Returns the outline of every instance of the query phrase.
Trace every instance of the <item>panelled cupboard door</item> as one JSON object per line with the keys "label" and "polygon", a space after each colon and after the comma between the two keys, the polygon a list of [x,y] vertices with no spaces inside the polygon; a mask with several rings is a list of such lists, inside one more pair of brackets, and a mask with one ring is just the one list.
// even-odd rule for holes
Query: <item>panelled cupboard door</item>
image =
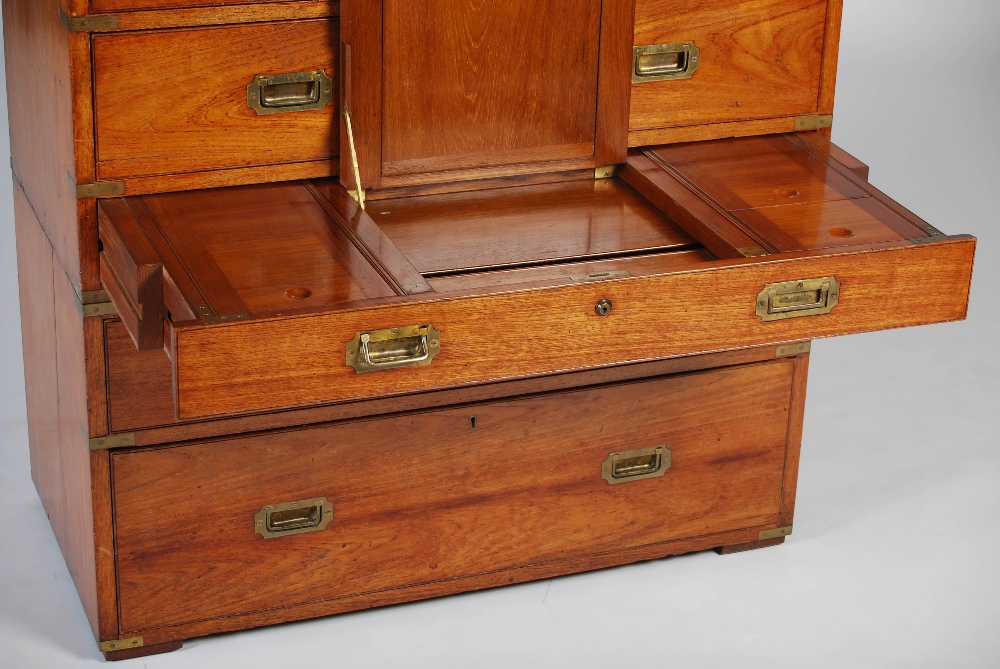
{"label": "panelled cupboard door", "polygon": [[817,135],[795,134],[635,149],[619,177],[374,201],[366,212],[333,180],[105,200],[101,202],[102,276],[134,341],[142,348],[160,348],[146,333],[162,331],[170,360],[176,417],[184,420],[340,402],[859,332],[963,319],[966,311],[976,239],[945,236],[868,184],[854,161]]}

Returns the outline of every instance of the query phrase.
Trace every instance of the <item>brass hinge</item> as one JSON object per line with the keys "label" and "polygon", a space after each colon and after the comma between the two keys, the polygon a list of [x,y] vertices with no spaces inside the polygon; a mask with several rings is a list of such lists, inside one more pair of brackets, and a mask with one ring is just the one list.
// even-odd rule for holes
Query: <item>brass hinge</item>
{"label": "brass hinge", "polygon": [[61,21],[68,31],[73,32],[83,32],[87,33],[114,30],[119,29],[119,17],[115,15],[71,17],[67,15],[61,6],[59,12]]}
{"label": "brass hinge", "polygon": [[356,190],[350,190],[349,193],[358,203],[362,210],[365,210],[366,205],[365,200],[365,192],[363,188],[354,137],[352,120],[349,108],[345,102],[343,110],[343,114],[345,121],[346,131],[352,165],[352,169],[355,182]]}
{"label": "brass hinge", "polygon": [[795,119],[794,128],[795,132],[813,131],[823,129],[833,128],[833,123],[834,117],[831,113],[830,115],[817,115],[803,116]]}
{"label": "brass hinge", "polygon": [[776,352],[776,357],[779,358],[796,356],[802,354],[809,353],[811,350],[811,342],[803,342],[798,344],[786,345],[777,347]]}
{"label": "brass hinge", "polygon": [[112,301],[106,290],[98,290],[96,291],[83,291],[81,295],[81,302],[85,305],[102,303]]}
{"label": "brass hinge", "polygon": [[758,538],[759,541],[763,541],[790,536],[794,527],[790,526],[783,527],[769,530],[760,531]]}
{"label": "brass hinge", "polygon": [[245,313],[229,315],[217,315],[209,305],[204,304],[195,306],[196,314],[201,322],[205,324],[216,324],[249,319],[251,314]]}
{"label": "brass hinge", "polygon": [[124,434],[110,435],[103,437],[89,439],[89,446],[91,451],[107,450],[135,446],[136,444],[136,438],[134,433],[122,433]]}
{"label": "brass hinge", "polygon": [[915,244],[939,241],[943,239],[947,236],[935,227],[925,223],[919,227],[928,235],[925,237],[910,238],[912,239],[908,240]]}
{"label": "brass hinge", "polygon": [[759,246],[749,247],[737,248],[736,251],[744,257],[760,257],[767,256],[768,252],[763,248]]}
{"label": "brass hinge", "polygon": [[138,648],[144,646],[144,637],[138,636],[117,640],[107,641],[99,643],[100,651],[104,653]]}
{"label": "brass hinge", "polygon": [[76,195],[78,199],[91,198],[100,198],[120,196],[124,196],[126,189],[125,181],[106,181],[102,182],[75,185],[76,191]]}
{"label": "brass hinge", "polygon": [[85,318],[91,317],[114,316],[119,314],[117,308],[112,301],[97,303],[86,303],[82,305],[82,311]]}
{"label": "brass hinge", "polygon": [[619,171],[619,165],[615,164],[602,166],[595,169],[595,179],[604,179],[616,177]]}

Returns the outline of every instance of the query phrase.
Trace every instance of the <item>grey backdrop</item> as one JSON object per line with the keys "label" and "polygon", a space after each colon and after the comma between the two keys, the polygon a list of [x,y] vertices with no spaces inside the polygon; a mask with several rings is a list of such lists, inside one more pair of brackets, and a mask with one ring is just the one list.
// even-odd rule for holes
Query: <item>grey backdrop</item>
{"label": "grey backdrop", "polygon": [[[997,235],[1000,138],[995,117],[1000,106],[1000,4],[993,0],[846,0],[835,141],[872,165],[872,182],[948,233],[973,233],[981,238],[968,322],[815,342],[794,536],[782,547],[726,557],[705,553],[427,602],[193,641],[178,653],[124,662],[120,667],[428,667],[723,667],[992,667],[1000,666],[1000,573],[995,564],[1000,548],[1000,356],[998,346],[1000,268]],[[86,620],[29,477],[10,189],[5,175],[0,193],[0,402],[0,668],[93,666],[100,660]],[[6,132],[2,132],[0,163],[6,164]]]}

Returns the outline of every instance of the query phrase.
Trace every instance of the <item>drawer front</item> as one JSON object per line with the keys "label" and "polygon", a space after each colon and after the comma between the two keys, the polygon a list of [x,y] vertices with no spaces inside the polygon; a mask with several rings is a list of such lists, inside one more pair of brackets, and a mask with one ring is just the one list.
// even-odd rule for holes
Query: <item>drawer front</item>
{"label": "drawer front", "polygon": [[[317,168],[316,175],[329,174],[338,155],[337,106],[333,99],[322,108],[316,109],[327,96],[337,97],[339,20],[319,19],[233,26],[95,36],[93,42],[98,170],[100,180],[127,180],[131,178],[319,161],[330,162],[325,168]],[[283,113],[260,113],[251,106],[251,87],[259,76],[314,73],[314,82],[261,81],[268,102]],[[331,79],[325,84],[318,71]]]}
{"label": "drawer front", "polygon": [[[91,10],[95,12],[184,8],[250,5],[257,5],[271,2],[275,0],[91,0]],[[316,0],[317,4],[329,0]]]}
{"label": "drawer front", "polygon": [[736,5],[728,0],[713,0],[679,5],[668,0],[637,0],[634,45],[645,46],[693,43],[700,52],[696,69],[690,78],[646,81],[632,85],[630,120],[630,130],[635,131],[733,121],[813,114],[817,113],[827,19],[827,0],[767,0]]}
{"label": "drawer front", "polygon": [[[780,360],[760,364],[359,422],[112,456],[122,630],[132,631],[417,585],[779,522],[794,363]],[[267,506],[323,498],[333,504],[332,520],[325,529],[268,538],[255,530],[256,517]],[[663,475],[610,486],[601,473],[611,454],[660,447],[669,448],[670,464]]]}

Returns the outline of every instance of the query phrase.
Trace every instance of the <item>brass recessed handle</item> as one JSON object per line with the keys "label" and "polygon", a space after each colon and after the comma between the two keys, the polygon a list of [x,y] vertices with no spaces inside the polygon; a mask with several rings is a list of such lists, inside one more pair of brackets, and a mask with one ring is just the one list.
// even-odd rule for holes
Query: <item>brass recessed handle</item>
{"label": "brass recessed handle", "polygon": [[324,530],[333,519],[333,504],[325,498],[310,499],[264,506],[255,516],[255,532],[262,535],[265,539],[270,539]]}
{"label": "brass recessed handle", "polygon": [[651,448],[622,452],[612,453],[602,464],[602,478],[611,485],[653,478],[663,477],[672,464],[672,453],[665,445]]}
{"label": "brass recessed handle", "polygon": [[409,367],[430,365],[435,357],[441,350],[441,334],[430,324],[360,332],[346,345],[346,364],[352,367],[359,373],[371,372]]}
{"label": "brass recessed handle", "polygon": [[259,115],[298,112],[323,109],[333,100],[333,81],[322,69],[310,72],[291,73],[271,75],[258,75],[247,88],[247,105]]}
{"label": "brass recessed handle", "polygon": [[839,303],[841,288],[835,277],[823,277],[825,278],[806,279],[767,285],[757,296],[756,313],[765,323],[792,318],[829,314]]}
{"label": "brass recessed handle", "polygon": [[634,47],[632,82],[637,83],[691,78],[700,66],[700,49],[692,42],[684,42]]}

